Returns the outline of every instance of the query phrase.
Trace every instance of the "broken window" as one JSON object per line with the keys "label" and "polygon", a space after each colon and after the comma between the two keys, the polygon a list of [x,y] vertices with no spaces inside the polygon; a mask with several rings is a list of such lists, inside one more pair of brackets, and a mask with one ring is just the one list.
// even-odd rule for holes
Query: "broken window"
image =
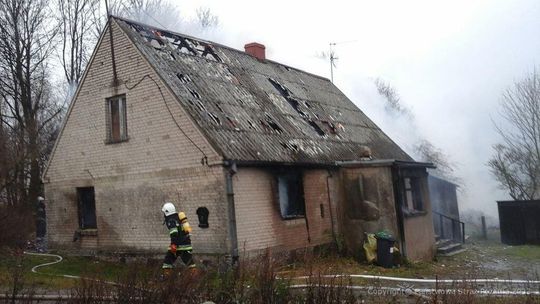
{"label": "broken window", "polygon": [[126,99],[125,95],[121,95],[110,98],[106,100],[107,112],[107,133],[107,140],[109,143],[113,143],[125,141],[128,139],[127,128],[127,118]]}
{"label": "broken window", "polygon": [[79,229],[96,229],[97,227],[96,215],[95,204],[95,196],[94,187],[83,187],[81,188],[76,188],[77,192],[78,206],[78,211]]}
{"label": "broken window", "polygon": [[411,211],[424,211],[424,207],[422,193],[421,182],[421,178],[417,177],[405,177],[403,180],[403,188],[404,196],[403,203],[406,210]]}
{"label": "broken window", "polygon": [[291,172],[277,175],[277,188],[280,211],[282,218],[287,219],[301,217],[305,216],[305,208],[303,184],[302,173],[300,172]]}

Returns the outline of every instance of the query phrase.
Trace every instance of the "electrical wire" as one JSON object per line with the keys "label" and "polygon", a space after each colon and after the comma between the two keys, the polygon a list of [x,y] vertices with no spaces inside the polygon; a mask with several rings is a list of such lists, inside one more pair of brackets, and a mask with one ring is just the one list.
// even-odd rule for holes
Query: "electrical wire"
{"label": "electrical wire", "polygon": [[154,84],[155,84],[159,91],[163,101],[172,119],[176,126],[180,131],[192,144],[195,147],[200,151],[203,156],[201,160],[202,165],[206,164],[208,164],[208,158],[204,151],[188,136],[180,126],[176,119],[175,118],[168,104],[160,86],[157,82],[151,75],[147,74],[140,79],[132,86],[131,87],[124,83],[124,86],[130,91],[135,88],[140,84],[142,83],[145,78],[151,79]]}

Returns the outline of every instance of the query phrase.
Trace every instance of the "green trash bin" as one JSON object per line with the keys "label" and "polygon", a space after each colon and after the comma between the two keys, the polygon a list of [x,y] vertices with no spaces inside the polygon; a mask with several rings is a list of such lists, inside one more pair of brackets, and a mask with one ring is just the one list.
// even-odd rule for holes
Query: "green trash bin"
{"label": "green trash bin", "polygon": [[394,265],[393,260],[393,249],[395,241],[395,238],[391,235],[385,232],[379,232],[374,235],[377,240],[377,265],[387,268],[392,268]]}

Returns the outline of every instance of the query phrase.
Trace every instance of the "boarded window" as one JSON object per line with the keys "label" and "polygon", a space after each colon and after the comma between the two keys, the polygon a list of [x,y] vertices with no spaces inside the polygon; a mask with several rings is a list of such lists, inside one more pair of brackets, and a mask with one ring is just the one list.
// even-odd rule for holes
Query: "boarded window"
{"label": "boarded window", "polygon": [[107,104],[108,142],[111,143],[120,142],[124,141],[128,139],[127,132],[127,119],[126,100],[125,95],[120,95],[107,99]]}
{"label": "boarded window", "polygon": [[280,174],[277,176],[278,194],[280,210],[281,216],[286,219],[301,217],[305,216],[305,207],[302,175],[299,171],[298,173],[290,173]]}
{"label": "boarded window", "polygon": [[95,195],[93,187],[85,187],[83,188],[77,188],[78,207],[79,225],[79,229],[96,229],[97,227],[96,217],[95,200]]}
{"label": "boarded window", "polygon": [[404,207],[411,211],[423,211],[424,209],[423,202],[422,198],[421,179],[416,177],[407,177],[403,179],[404,193]]}

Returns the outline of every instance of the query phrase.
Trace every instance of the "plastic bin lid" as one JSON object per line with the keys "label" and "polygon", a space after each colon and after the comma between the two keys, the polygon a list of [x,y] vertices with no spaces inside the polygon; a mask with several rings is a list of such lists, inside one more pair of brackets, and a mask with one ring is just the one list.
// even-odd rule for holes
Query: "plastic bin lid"
{"label": "plastic bin lid", "polygon": [[381,231],[374,234],[377,239],[381,239],[391,241],[395,241],[395,238],[389,233],[385,231]]}

